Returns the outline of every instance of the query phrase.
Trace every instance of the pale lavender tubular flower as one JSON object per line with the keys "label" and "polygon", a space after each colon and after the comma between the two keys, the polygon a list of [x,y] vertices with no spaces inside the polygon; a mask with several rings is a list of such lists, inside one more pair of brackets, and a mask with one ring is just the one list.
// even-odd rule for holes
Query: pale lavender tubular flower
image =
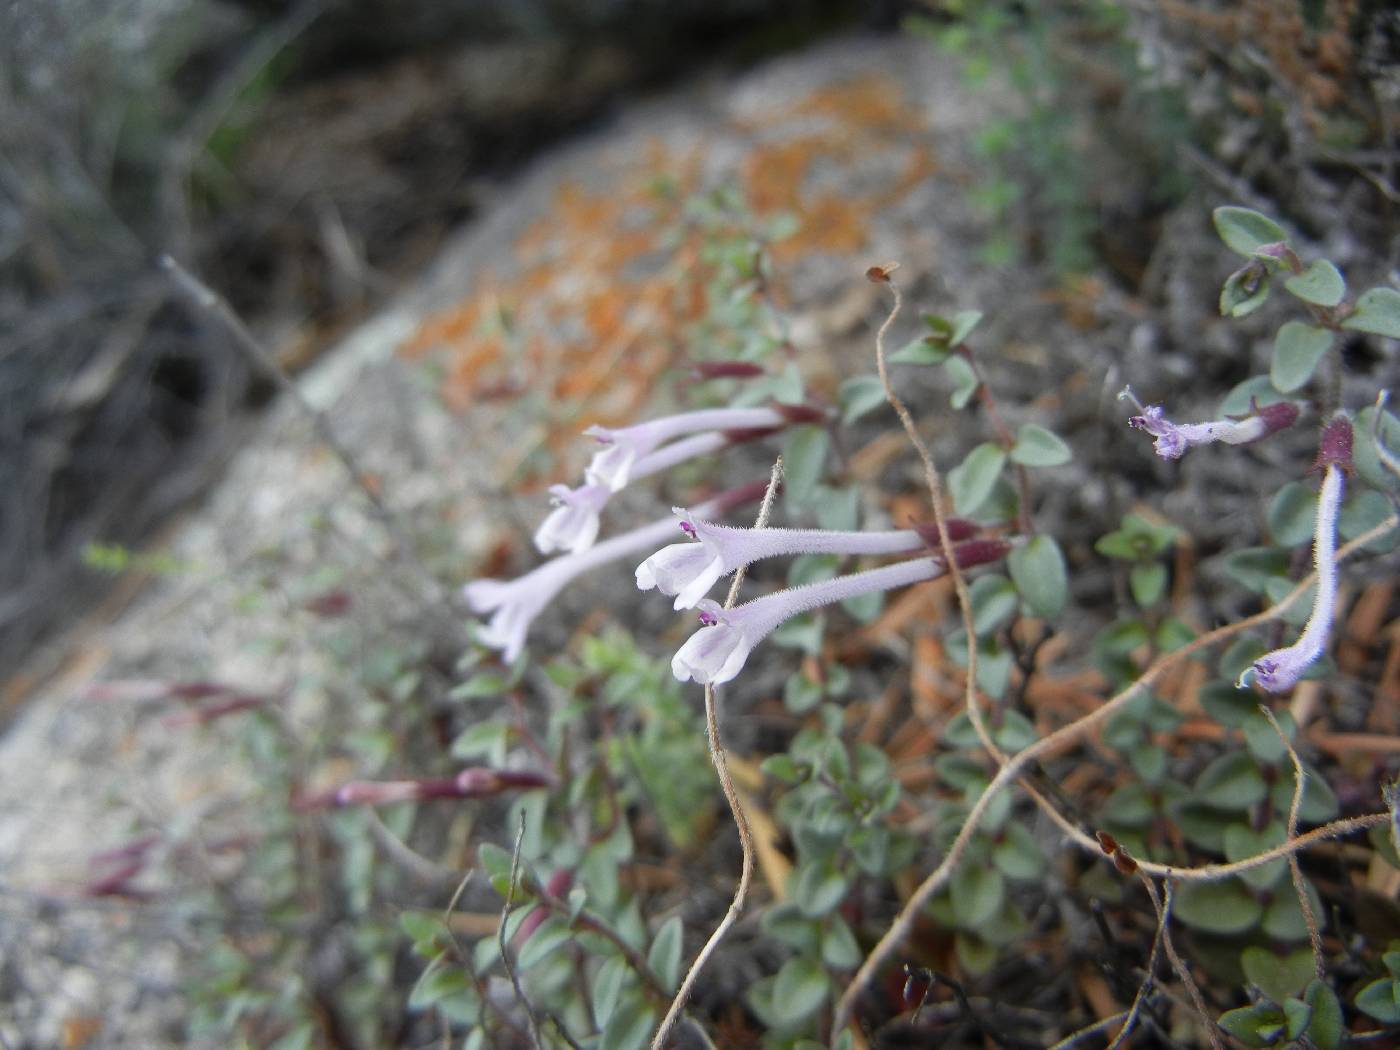
{"label": "pale lavender tubular flower", "polygon": [[596,484],[605,484],[615,491],[625,487],[643,460],[673,438],[700,431],[751,430],[785,426],[790,420],[789,416],[774,408],[700,410],[660,418],[620,429],[591,426],[583,432],[607,447],[595,454],[586,471],[588,482]]}
{"label": "pale lavender tubular flower", "polygon": [[[556,484],[549,489],[554,508],[534,534],[535,545],[542,554],[560,550],[578,553],[591,547],[599,533],[601,512],[615,491],[614,487],[591,478],[588,482],[576,488]],[[729,441],[725,434],[717,432],[696,435],[670,444],[636,462],[631,470],[631,478],[636,479],[665,471],[682,462],[717,451]]]}
{"label": "pale lavender tubular flower", "polygon": [[[472,612],[491,615],[489,623],[478,632],[478,640],[489,647],[502,650],[507,661],[514,661],[522,650],[532,622],[550,603],[564,587],[579,575],[612,561],[654,548],[672,534],[674,519],[667,518],[613,537],[581,552],[557,557],[513,580],[477,579],[465,585],[463,594]],[[760,481],[728,491],[696,509],[708,515],[717,515],[762,495],[765,487]]]}
{"label": "pale lavender tubular flower", "polygon": [[659,589],[664,595],[675,596],[675,610],[694,608],[720,578],[760,559],[777,556],[809,554],[875,555],[918,551],[927,545],[922,535],[914,530],[874,532],[851,532],[808,529],[739,528],[706,522],[697,515],[682,508],[674,508],[682,530],[697,542],[670,544],[648,558],[636,570],[636,584],[641,590]]}
{"label": "pale lavender tubular flower", "polygon": [[1337,590],[1336,535],[1337,518],[1344,491],[1344,472],[1351,464],[1352,432],[1350,423],[1341,418],[1328,424],[1324,431],[1318,463],[1326,466],[1317,508],[1314,542],[1314,565],[1317,578],[1316,592],[1311,616],[1294,645],[1264,654],[1242,673],[1237,684],[1242,689],[1255,681],[1268,692],[1283,692],[1294,686],[1304,672],[1323,652],[1331,629]]}
{"label": "pale lavender tubular flower", "polygon": [[[701,629],[685,642],[672,659],[672,669],[676,679],[716,686],[734,679],[742,669],[751,651],[769,634],[787,619],[827,604],[936,578],[947,569],[942,558],[925,557],[781,591],[726,610],[709,598],[699,601]],[[1005,540],[973,540],[954,548],[960,566],[968,567],[1001,558],[1011,547]]]}
{"label": "pale lavender tubular flower", "polygon": [[1285,401],[1261,407],[1255,407],[1254,413],[1242,419],[1225,419],[1193,424],[1176,424],[1165,418],[1163,409],[1157,405],[1145,406],[1141,414],[1128,419],[1129,425],[1155,436],[1154,449],[1158,456],[1165,459],[1178,459],[1192,446],[1221,442],[1229,444],[1244,444],[1259,440],[1294,423],[1299,415],[1298,407],[1292,402]]}

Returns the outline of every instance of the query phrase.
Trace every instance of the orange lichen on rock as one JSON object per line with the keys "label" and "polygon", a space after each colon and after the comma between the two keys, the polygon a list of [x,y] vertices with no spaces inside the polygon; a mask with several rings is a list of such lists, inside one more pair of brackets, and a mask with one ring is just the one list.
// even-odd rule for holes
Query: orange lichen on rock
{"label": "orange lichen on rock", "polygon": [[[928,146],[917,139],[925,119],[888,77],[870,76],[828,86],[765,112],[761,129],[736,119],[683,150],[653,137],[628,155],[607,155],[596,174],[557,185],[548,211],[522,231],[491,277],[466,298],[426,317],[400,350],[409,359],[431,361],[441,372],[443,401],[455,412],[467,412],[477,402],[526,390],[547,394],[544,446],[560,452],[574,442],[583,416],[590,422],[625,423],[644,406],[665,373],[676,365],[692,324],[707,314],[713,269],[703,261],[704,232],[686,218],[684,202],[702,189],[701,168],[708,137],[740,134],[758,139],[731,177],[752,213],[762,220],[786,213],[797,219],[798,233],[771,247],[780,261],[822,252],[854,257],[867,245],[871,217],[934,173],[936,166]],[[769,285],[764,291],[780,302],[784,290]]]}

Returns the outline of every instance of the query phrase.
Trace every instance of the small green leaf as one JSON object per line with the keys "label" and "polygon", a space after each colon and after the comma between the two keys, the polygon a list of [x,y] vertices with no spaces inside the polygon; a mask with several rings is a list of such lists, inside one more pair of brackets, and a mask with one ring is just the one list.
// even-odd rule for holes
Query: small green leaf
{"label": "small green leaf", "polygon": [[679,987],[681,959],[683,926],[680,916],[673,916],[664,923],[654,938],[647,957],[648,966],[667,991],[673,992]]}
{"label": "small green leaf", "polygon": [[1299,1039],[1307,1029],[1312,1019],[1312,1010],[1310,1006],[1297,998],[1288,998],[1283,1001],[1283,1008],[1287,1022],[1286,1036],[1291,1040]]}
{"label": "small green leaf", "polygon": [[1226,206],[1215,209],[1212,215],[1213,223],[1220,238],[1231,250],[1243,256],[1250,257],[1261,247],[1286,241],[1288,235],[1277,223],[1257,211],[1237,206]]}
{"label": "small green leaf", "polygon": [[1260,266],[1251,264],[1231,274],[1223,284],[1218,303],[1220,315],[1229,317],[1242,318],[1255,311],[1266,302],[1270,292],[1270,279],[1267,272]]}
{"label": "small green leaf", "polygon": [[768,908],[760,921],[764,933],[799,952],[814,952],[819,944],[820,927],[818,922],[806,917],[798,906],[789,902]]}
{"label": "small green leaf", "polygon": [[883,384],[877,375],[862,375],[845,380],[841,385],[839,391],[839,401],[842,408],[842,420],[844,424],[850,425],[887,402]]}
{"label": "small green leaf", "polygon": [[[1382,493],[1372,490],[1363,490],[1356,493],[1344,502],[1340,510],[1337,526],[1339,535],[1346,540],[1354,539],[1390,518],[1393,512],[1391,502]],[[1362,549],[1379,553],[1391,551],[1400,540],[1400,530],[1393,529],[1367,545]]]}
{"label": "small green leaf", "polygon": [[988,442],[975,447],[964,460],[950,471],[949,484],[957,513],[966,515],[974,513],[989,496],[1006,462],[1007,453],[999,444]]}
{"label": "small green leaf", "polygon": [[1005,888],[1003,878],[999,870],[966,863],[955,872],[951,881],[951,901],[960,928],[974,929],[990,919],[1002,906],[1005,898]]}
{"label": "small green leaf", "polygon": [[1278,391],[1291,392],[1304,386],[1310,379],[1317,365],[1331,347],[1333,339],[1332,333],[1325,329],[1298,321],[1289,321],[1280,328],[1275,338],[1270,376],[1271,383]]}
{"label": "small green leaf", "polygon": [[961,356],[951,356],[945,363],[945,369],[955,388],[950,396],[950,404],[956,410],[962,410],[975,394],[980,384],[971,364]]}
{"label": "small green leaf", "polygon": [[945,340],[941,342],[931,337],[921,337],[913,340],[889,356],[887,360],[889,364],[936,365],[944,363],[951,353],[951,348]]}
{"label": "small green leaf", "polygon": [[844,899],[847,889],[846,877],[839,871],[825,863],[813,862],[805,865],[798,871],[792,898],[806,916],[814,918],[823,916],[832,911]]}
{"label": "small green leaf", "polygon": [[[1318,824],[1334,819],[1340,812],[1338,800],[1327,782],[1318,775],[1317,771],[1305,763],[1304,767],[1305,775],[1303,797],[1299,812],[1300,823]],[[1276,811],[1287,813],[1290,807],[1295,784],[1294,770],[1291,763],[1284,763],[1280,768],[1277,776],[1270,790],[1270,800]]]}
{"label": "small green leaf", "polygon": [[517,959],[517,966],[522,971],[528,970],[554,952],[572,937],[572,933],[560,917],[551,915],[533,931],[520,949]]}
{"label": "small green leaf", "polygon": [[1381,978],[1363,987],[1356,996],[1355,1003],[1357,1008],[1368,1015],[1385,1024],[1400,1024],[1400,991],[1399,982],[1392,978]]}
{"label": "small green leaf", "polygon": [[1400,339],[1400,291],[1383,287],[1378,287],[1365,292],[1358,298],[1353,311],[1341,324],[1345,328]]}
{"label": "small green leaf", "polygon": [[1283,956],[1278,955],[1262,947],[1251,946],[1245,948],[1241,954],[1241,963],[1246,977],[1275,1003],[1283,1003],[1285,999],[1302,991],[1315,975],[1315,965],[1310,948],[1302,948]]}
{"label": "small green leaf", "polygon": [[979,637],[989,634],[1010,620],[1015,614],[1019,604],[1019,595],[1011,581],[997,574],[989,574],[976,579],[968,590],[972,608],[973,628]]}
{"label": "small green leaf", "polygon": [[593,1010],[597,1024],[601,1027],[606,1028],[629,976],[632,971],[624,956],[616,954],[610,956],[603,962],[593,980],[591,990]]}
{"label": "small green leaf", "polygon": [[1353,463],[1359,476],[1372,486],[1383,491],[1392,491],[1400,484],[1400,480],[1382,464],[1377,450],[1377,442],[1393,456],[1400,455],[1400,420],[1389,411],[1381,410],[1379,425],[1376,420],[1377,410],[1373,405],[1360,411],[1357,415],[1354,431]]}
{"label": "small green leaf", "polygon": [[990,972],[996,962],[999,952],[998,948],[971,931],[957,930],[954,936],[955,955],[962,969],[970,975],[979,976]]}
{"label": "small green leaf", "polygon": [[1218,882],[1188,883],[1180,887],[1175,898],[1174,915],[1188,926],[1208,933],[1229,934],[1241,933],[1254,927],[1260,920],[1263,910],[1259,902],[1239,880],[1232,879]]}
{"label": "small green leaf", "polygon": [[[1224,832],[1224,852],[1227,859],[1233,863],[1259,854],[1270,848],[1282,844],[1285,837],[1284,827],[1281,821],[1275,820],[1258,832],[1244,824],[1231,824]],[[1286,860],[1279,859],[1241,873],[1239,877],[1256,889],[1270,889],[1280,881],[1287,867]]]}
{"label": "small green leaf", "polygon": [[1268,792],[1268,786],[1254,759],[1249,754],[1232,753],[1219,756],[1203,770],[1196,782],[1194,796],[1200,802],[1227,811],[1242,812],[1265,798]]}
{"label": "small green leaf", "polygon": [[1045,535],[1036,535],[1024,545],[1014,548],[1008,556],[1008,567],[1011,578],[1024,601],[1034,615],[1048,621],[1054,621],[1063,610],[1068,598],[1067,570],[1061,550],[1053,538]]}
{"label": "small green leaf", "polygon": [[449,699],[456,700],[491,698],[499,696],[508,688],[507,680],[503,675],[491,672],[481,672],[455,687],[448,694]]}
{"label": "small green leaf", "polygon": [[1225,1012],[1218,1020],[1219,1027],[1247,1046],[1259,1048],[1273,1046],[1283,1034],[1286,1027],[1286,1018],[1278,1008],[1265,1004],[1255,1004]]}
{"label": "small green leaf", "polygon": [[993,847],[992,855],[993,863],[1006,877],[1016,880],[1037,880],[1044,876],[1046,869],[1046,860],[1031,831],[1020,823],[1012,822],[1004,826],[1001,841]]}
{"label": "small green leaf", "polygon": [[1230,390],[1222,400],[1217,409],[1217,416],[1244,416],[1250,414],[1254,403],[1262,407],[1277,403],[1286,399],[1285,395],[1276,390],[1267,376],[1255,376],[1242,381]]}
{"label": "small green leaf", "polygon": [[656,1020],[655,1012],[639,994],[627,995],[615,1008],[603,1028],[598,1044],[612,1050],[643,1050],[649,1043]]}
{"label": "small green leaf", "polygon": [[1287,578],[1291,559],[1288,551],[1275,547],[1258,547],[1236,550],[1223,559],[1223,567],[1227,575],[1252,592],[1261,593],[1271,578]]}
{"label": "small green leaf", "polygon": [[838,970],[853,969],[862,962],[864,955],[850,927],[839,914],[833,914],[830,918],[828,926],[821,939],[821,953],[823,962],[828,966]]}
{"label": "small green leaf", "polygon": [[1343,1016],[1340,1002],[1334,991],[1320,979],[1313,979],[1305,989],[1304,1000],[1311,1009],[1312,1013],[1307,1032],[1310,1039],[1320,1050],[1338,1050],[1342,1043],[1343,1033]]}
{"label": "small green leaf", "polygon": [[952,320],[952,328],[949,341],[954,347],[964,343],[983,318],[983,312],[976,310],[966,310],[956,313]]}
{"label": "small green leaf", "polygon": [[[1296,891],[1290,883],[1282,883],[1265,910],[1261,925],[1263,932],[1277,941],[1300,942],[1308,939],[1309,933]],[[1326,917],[1316,890],[1304,879],[1305,889],[1315,918],[1321,927],[1326,925]]]}
{"label": "small green leaf", "polygon": [[1335,266],[1327,259],[1317,259],[1301,273],[1290,277],[1285,282],[1285,289],[1303,301],[1326,307],[1333,307],[1341,302],[1346,292],[1345,280]]}
{"label": "small green leaf", "polygon": [[1134,566],[1129,575],[1130,586],[1134,599],[1140,607],[1147,608],[1156,603],[1161,597],[1164,591],[1167,578],[1167,570],[1163,564],[1156,562]]}
{"label": "small green leaf", "polygon": [[829,979],[820,962],[810,957],[798,956],[789,960],[778,973],[773,990],[773,1010],[781,1025],[792,1025],[805,1020],[819,1009],[828,996],[830,984]]}
{"label": "small green leaf", "polygon": [[1270,534],[1276,544],[1285,547],[1291,547],[1312,540],[1315,526],[1317,494],[1311,487],[1301,482],[1293,481],[1283,486],[1271,502],[1267,516]]}
{"label": "small green leaf", "polygon": [[[1249,751],[1259,762],[1272,765],[1282,761],[1287,752],[1283,741],[1268,720],[1257,708],[1241,725]],[[1274,717],[1288,740],[1292,740],[1297,728],[1292,716],[1287,710],[1280,709]]]}
{"label": "small green leaf", "polygon": [[814,494],[823,471],[830,441],[828,432],[823,428],[812,425],[794,427],[790,430],[784,442],[783,454],[784,464],[784,503],[790,511],[795,511],[805,506]]}
{"label": "small green leaf", "polygon": [[1018,432],[1017,440],[1010,452],[1010,459],[1019,464],[1032,467],[1050,467],[1063,465],[1071,461],[1072,453],[1068,445],[1057,435],[1048,429],[1035,424],[1028,423],[1022,425]]}

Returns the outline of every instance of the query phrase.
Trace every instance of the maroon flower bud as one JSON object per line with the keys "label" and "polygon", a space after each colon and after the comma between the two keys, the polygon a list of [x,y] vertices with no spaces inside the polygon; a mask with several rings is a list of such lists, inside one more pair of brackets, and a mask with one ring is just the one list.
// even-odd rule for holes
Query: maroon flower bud
{"label": "maroon flower bud", "polygon": [[1311,469],[1324,471],[1327,467],[1335,465],[1349,476],[1353,471],[1353,449],[1354,437],[1352,424],[1346,416],[1338,414],[1324,426],[1320,440],[1317,457]]}
{"label": "maroon flower bud", "polygon": [[954,547],[955,560],[960,568],[967,568],[996,561],[1006,556],[1012,548],[1011,542],[1001,539],[970,540]]}
{"label": "maroon flower bud", "polygon": [[766,374],[766,369],[755,363],[735,361],[722,361],[718,362],[697,362],[692,369],[696,378],[700,380],[727,378],[743,379],[760,377]]}
{"label": "maroon flower bud", "polygon": [[771,407],[790,424],[823,423],[828,421],[830,414],[825,408],[810,404],[788,404],[775,402]]}
{"label": "maroon flower bud", "polygon": [[[969,539],[980,531],[981,526],[966,519],[951,517],[946,520],[949,539],[954,542]],[[936,551],[941,550],[941,543],[937,523],[932,521],[919,521],[910,525],[930,548]]]}

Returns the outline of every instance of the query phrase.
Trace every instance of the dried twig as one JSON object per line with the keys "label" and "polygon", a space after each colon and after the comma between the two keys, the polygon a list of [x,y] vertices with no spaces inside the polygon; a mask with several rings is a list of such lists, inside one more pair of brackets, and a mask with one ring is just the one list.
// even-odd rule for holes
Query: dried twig
{"label": "dried twig", "polygon": [[[1314,961],[1315,972],[1318,978],[1325,977],[1323,948],[1318,924],[1295,851],[1288,854],[1288,863],[1292,880],[1307,930]],[[1286,829],[1285,844],[1294,840],[1297,829],[1298,816],[1304,792],[1306,775],[1299,756],[1279,724],[1272,710],[1265,703],[1258,706],[1278,736],[1291,760],[1295,774],[1295,785],[1290,807]]]}
{"label": "dried twig", "polygon": [[542,1048],[539,1022],[533,1007],[524,991],[514,966],[511,961],[505,934],[506,923],[512,908],[519,870],[520,854],[526,827],[525,814],[522,810],[512,853],[512,861],[506,897],[497,931],[497,941],[503,966],[517,998],[527,1013],[532,1041],[537,1048]]}
{"label": "dried twig", "polygon": [[[726,753],[720,737],[715,688],[708,683],[705,687],[705,709],[710,755],[738,831],[742,852],[742,864],[740,878],[734,897],[726,913],[694,959],[652,1041],[650,1050],[662,1050],[683,1009],[703,968],[723,937],[742,911],[751,881],[755,862],[755,851],[751,832],[727,763]],[[783,470],[783,461],[780,455],[774,462],[768,485],[754,528],[766,528]],[[746,571],[742,568],[736,572],[724,605],[726,609],[733,608]]]}

